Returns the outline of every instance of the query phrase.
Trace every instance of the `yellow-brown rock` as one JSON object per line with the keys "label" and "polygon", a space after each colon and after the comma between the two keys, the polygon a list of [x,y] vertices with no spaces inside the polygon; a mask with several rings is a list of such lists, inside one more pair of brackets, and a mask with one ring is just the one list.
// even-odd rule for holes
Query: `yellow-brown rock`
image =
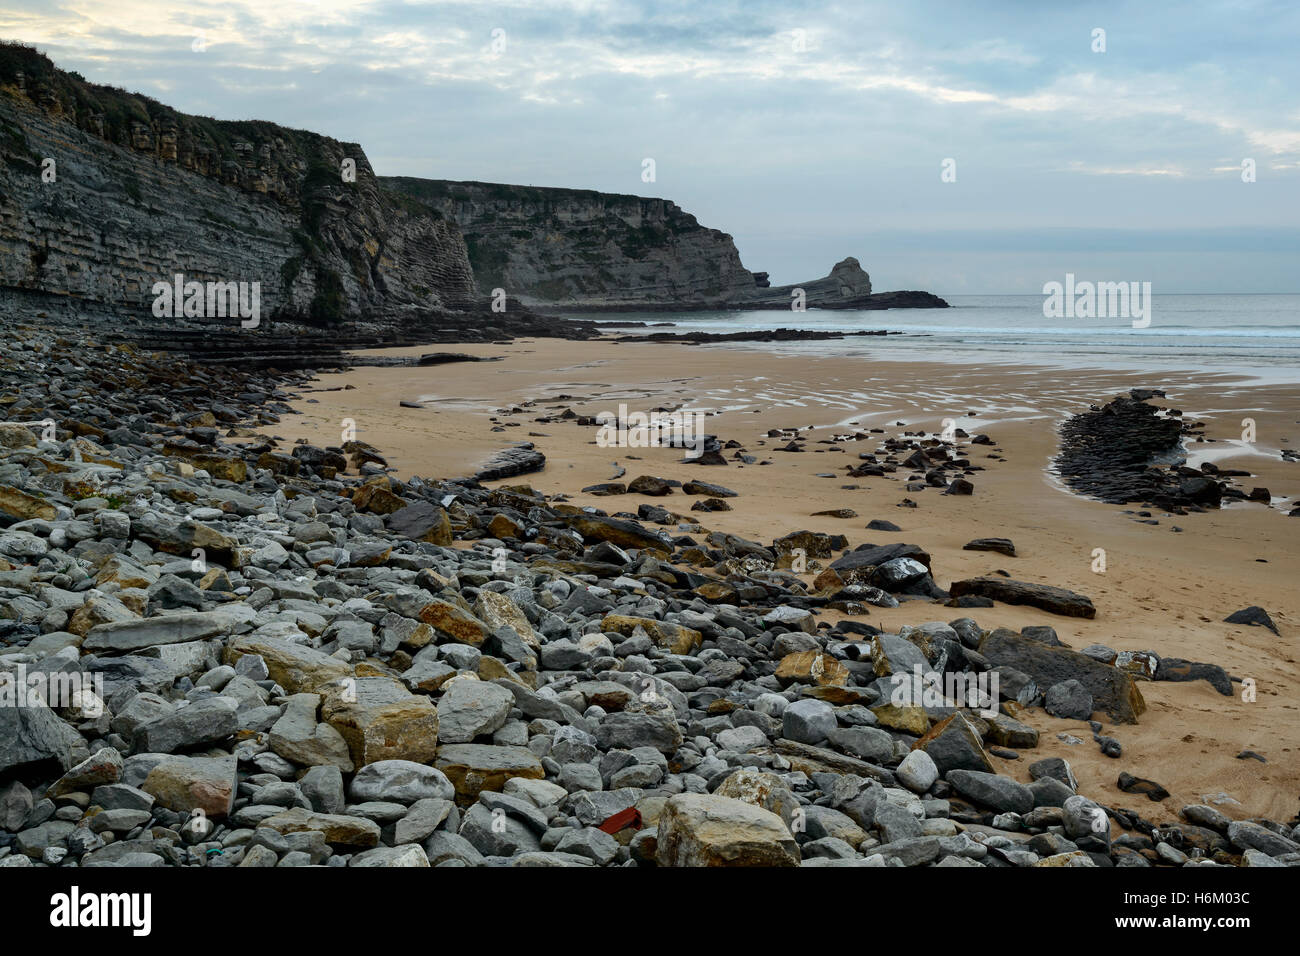
{"label": "yellow-brown rock", "polygon": [[812,684],[823,686],[848,684],[849,671],[843,664],[825,653],[815,650],[807,650],[786,655],[779,663],[775,675],[784,687],[793,683]]}
{"label": "yellow-brown rock", "polygon": [[0,485],[0,511],[20,520],[39,519],[50,521],[56,520],[57,512],[54,506],[43,500],[12,487]]}
{"label": "yellow-brown rock", "polygon": [[381,760],[402,759],[422,763],[431,761],[437,751],[438,712],[429,697],[409,692],[399,681],[384,677],[366,677],[329,684],[322,688],[321,719],[335,728],[347,742],[355,765],[359,767]]}
{"label": "yellow-brown rock", "polygon": [[870,708],[876,717],[879,725],[886,728],[897,730],[920,737],[926,733],[930,725],[930,719],[922,707],[913,705],[901,706],[889,703]]}
{"label": "yellow-brown rock", "polygon": [[631,636],[639,625],[659,647],[666,649],[675,654],[687,655],[703,644],[703,635],[698,631],[675,623],[658,621],[654,619],[616,614],[609,614],[602,620],[601,629],[605,632]]}

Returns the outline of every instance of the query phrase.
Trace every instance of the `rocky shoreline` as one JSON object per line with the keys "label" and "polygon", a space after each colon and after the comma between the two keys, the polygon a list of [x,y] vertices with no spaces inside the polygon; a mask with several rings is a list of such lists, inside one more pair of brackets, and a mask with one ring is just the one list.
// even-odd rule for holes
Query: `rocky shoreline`
{"label": "rocky shoreline", "polygon": [[[14,703],[0,706],[0,866],[858,866],[1027,867],[1272,866],[1300,864],[1300,821],[1235,820],[1211,802],[1183,806],[1178,823],[1155,825],[1136,807],[1105,806],[1083,794],[1063,758],[1032,759],[1037,709],[1068,720],[1115,762],[1120,790],[1157,803],[1169,795],[1123,759],[1123,728],[1142,719],[1142,682],[1202,680],[1231,695],[1234,678],[1218,666],[1143,652],[1066,648],[1050,626],[984,629],[970,616],[1000,600],[1090,617],[1087,596],[1014,579],[1000,571],[947,585],[923,544],[851,542],[845,536],[795,531],[766,544],[708,530],[704,513],[736,498],[723,484],[637,475],[618,493],[653,497],[634,511],[581,509],[522,484],[488,489],[477,479],[394,478],[380,449],[341,436],[337,448],[279,442],[274,433],[311,371],[216,365],[16,328],[0,353],[0,598],[0,669]],[[969,446],[993,441],[960,431],[950,443],[922,433],[873,440],[851,468],[855,477],[910,471],[918,486],[971,494]],[[915,624],[884,633],[860,618],[871,605],[915,607]],[[1028,784],[997,770],[993,760],[1028,760]],[[969,549],[1014,556],[1012,541],[980,538]],[[545,467],[522,446],[498,467]],[[772,451],[801,451],[799,436],[777,433]],[[1109,417],[1152,419],[1125,402]],[[18,689],[44,686],[48,705]],[[743,451],[720,437],[714,453]]]}
{"label": "rocky shoreline", "polygon": [[[1054,470],[1072,491],[1113,504],[1140,503],[1176,516],[1216,508],[1229,501],[1271,502],[1268,488],[1254,487],[1248,493],[1235,485],[1232,479],[1250,477],[1250,471],[1220,469],[1207,461],[1199,469],[1186,466],[1184,443],[1212,441],[1204,435],[1204,423],[1185,423],[1180,410],[1151,405],[1151,399],[1165,397],[1163,390],[1134,388],[1129,394],[1070,418],[1060,428],[1062,450],[1053,463]],[[1300,507],[1289,511],[1290,516],[1300,515]],[[1157,463],[1162,459],[1176,459],[1163,465]]]}

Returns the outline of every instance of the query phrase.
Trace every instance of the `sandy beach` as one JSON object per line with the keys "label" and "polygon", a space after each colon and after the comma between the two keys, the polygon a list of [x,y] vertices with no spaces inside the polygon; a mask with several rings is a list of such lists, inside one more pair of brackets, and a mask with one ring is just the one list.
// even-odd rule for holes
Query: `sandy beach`
{"label": "sandy beach", "polygon": [[[498,361],[419,367],[360,367],[319,376],[273,433],[284,440],[337,446],[347,418],[355,422],[356,438],[380,447],[399,476],[465,476],[502,447],[529,440],[548,456],[545,471],[505,481],[615,513],[649,501],[682,515],[682,522],[763,542],[800,529],[847,535],[849,544],[909,542],[930,551],[938,584],[1003,569],[1016,579],[1065,587],[1090,596],[1098,608],[1094,621],[1059,617],[1032,608],[1004,605],[967,611],[925,602],[872,610],[864,620],[883,629],[971,615],[985,628],[1049,624],[1076,651],[1092,643],[1221,665],[1235,678],[1254,680],[1257,700],[1221,696],[1207,683],[1140,683],[1148,708],[1137,726],[1106,726],[1125,748],[1119,760],[1101,755],[1086,724],[1031,711],[1041,744],[1017,761],[997,760],[999,771],[1028,781],[1027,763],[1053,754],[1070,760],[1083,791],[1156,820],[1173,820],[1179,806],[1209,798],[1231,816],[1292,817],[1300,787],[1297,627],[1295,525],[1286,515],[1300,492],[1300,465],[1282,460],[1279,450],[1300,445],[1300,387],[1255,383],[1240,375],[1012,366],[969,367],[947,362],[873,362],[857,357],[786,355],[764,350],[665,344],[520,340],[508,345],[466,346],[463,351]],[[1241,486],[1269,488],[1274,504],[1244,503],[1201,514],[1151,516],[1158,524],[1142,524],[1132,510],[1071,495],[1047,470],[1062,419],[1138,386],[1162,387],[1188,421],[1204,421],[1210,442],[1192,445],[1190,462],[1251,470]],[[904,490],[907,470],[883,477],[845,479],[845,469],[877,443],[831,440],[880,427],[886,435],[939,430],[949,418],[968,433],[987,432],[995,444],[967,446],[973,464],[982,466],[970,497]],[[599,447],[596,428],[570,420],[538,421],[571,410],[581,417],[618,412],[680,407],[708,413],[707,430],[758,459],[712,467],[682,461],[680,449]],[[617,477],[627,481],[642,474],[719,483],[740,493],[729,512],[691,513],[692,497],[592,496],[578,490]],[[1158,806],[1116,787],[1121,770],[1157,781],[1173,795]],[[1281,631],[1223,623],[1225,616],[1250,604],[1266,607]],[[962,550],[964,543],[983,536],[1010,537],[1017,557]],[[780,428],[803,428],[808,453],[778,452],[789,440],[765,434]],[[901,532],[867,531],[871,519],[892,520]],[[1242,418],[1255,420],[1255,445],[1242,442]],[[856,518],[814,517],[813,512],[848,508]],[[1105,550],[1106,571],[1093,571],[1098,548]],[[1268,761],[1237,758],[1250,749]],[[375,354],[420,354],[418,349]]]}

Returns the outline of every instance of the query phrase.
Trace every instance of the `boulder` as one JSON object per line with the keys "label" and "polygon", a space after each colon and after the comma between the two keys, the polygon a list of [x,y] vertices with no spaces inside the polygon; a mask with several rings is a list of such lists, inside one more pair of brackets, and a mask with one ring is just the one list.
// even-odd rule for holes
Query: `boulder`
{"label": "boulder", "polygon": [[531,751],[524,747],[475,744],[446,744],[438,749],[436,766],[453,783],[457,796],[457,802],[464,806],[473,803],[482,791],[501,792],[507,780],[518,777],[540,780],[546,777],[541,762]]}
{"label": "boulder", "polygon": [[954,599],[971,595],[1011,604],[1032,606],[1059,615],[1091,619],[1095,617],[1096,610],[1090,598],[1063,588],[1014,580],[995,576],[987,576],[952,582],[948,591]]}
{"label": "boulder", "polygon": [[504,687],[478,680],[461,678],[452,680],[444,686],[445,690],[437,705],[439,739],[445,743],[470,743],[477,737],[492,733],[503,726],[515,701],[514,695]]}
{"label": "boulder", "polygon": [[237,792],[237,771],[236,758],[232,755],[221,757],[198,757],[168,756],[153,767],[140,785],[140,789],[154,798],[156,805],[183,814],[198,810],[210,818],[224,817],[231,811]]}
{"label": "boulder", "polygon": [[342,660],[301,644],[280,638],[247,635],[234,638],[227,647],[224,656],[225,662],[234,665],[246,654],[259,656],[263,659],[271,679],[282,686],[288,693],[315,692],[325,684],[351,677],[353,673],[351,666]]}
{"label": "boulder", "polygon": [[454,541],[449,517],[443,508],[427,501],[418,501],[389,513],[384,523],[389,531],[410,539],[445,546],[450,545]]}
{"label": "boulder", "polygon": [[661,866],[697,867],[730,866],[799,866],[800,854],[796,841],[779,816],[744,801],[710,794],[683,793],[670,798],[665,804],[658,820],[656,859]]}
{"label": "boulder", "polygon": [[456,790],[447,776],[437,768],[407,760],[389,759],[369,764],[358,771],[349,788],[349,794],[354,802],[385,801],[413,805],[419,801],[428,799],[451,800]]}
{"label": "boulder", "polygon": [[410,693],[399,681],[386,677],[367,677],[330,684],[322,688],[321,719],[338,731],[347,743],[353,763],[357,768],[381,760],[400,759],[423,763],[433,759],[437,750],[439,724],[437,710],[429,697]]}
{"label": "boulder", "polygon": [[289,697],[283,714],[271,728],[267,740],[272,751],[289,761],[301,766],[334,765],[344,772],[351,772],[354,767],[348,744],[338,730],[328,724],[318,722],[317,716],[321,699],[319,694],[296,694]]}
{"label": "boulder", "polygon": [[1121,670],[1069,649],[1053,647],[1001,628],[985,637],[978,651],[992,666],[1007,665],[1027,674],[1039,687],[1050,687],[1063,681],[1076,680],[1092,697],[1093,707],[1102,710],[1116,723],[1136,723],[1139,715],[1145,711],[1145,703],[1132,677]]}

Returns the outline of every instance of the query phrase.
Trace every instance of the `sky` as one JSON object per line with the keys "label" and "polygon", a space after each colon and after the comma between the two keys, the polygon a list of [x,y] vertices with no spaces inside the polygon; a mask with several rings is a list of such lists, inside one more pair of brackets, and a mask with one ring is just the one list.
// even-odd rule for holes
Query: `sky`
{"label": "sky", "polygon": [[924,289],[941,294],[1039,293],[1070,271],[1081,279],[1149,282],[1160,292],[1300,293],[1300,3],[1288,2],[890,2],[767,2],[763,0],[532,0],[464,3],[439,0],[0,0],[0,38],[26,41],[90,80],[145,93],[182,111],[229,119],[264,119],[360,143],[378,174],[584,188],[668,198],[709,226],[733,234],[745,266],[786,284],[820,276],[845,255],[858,257],[877,289]]}

